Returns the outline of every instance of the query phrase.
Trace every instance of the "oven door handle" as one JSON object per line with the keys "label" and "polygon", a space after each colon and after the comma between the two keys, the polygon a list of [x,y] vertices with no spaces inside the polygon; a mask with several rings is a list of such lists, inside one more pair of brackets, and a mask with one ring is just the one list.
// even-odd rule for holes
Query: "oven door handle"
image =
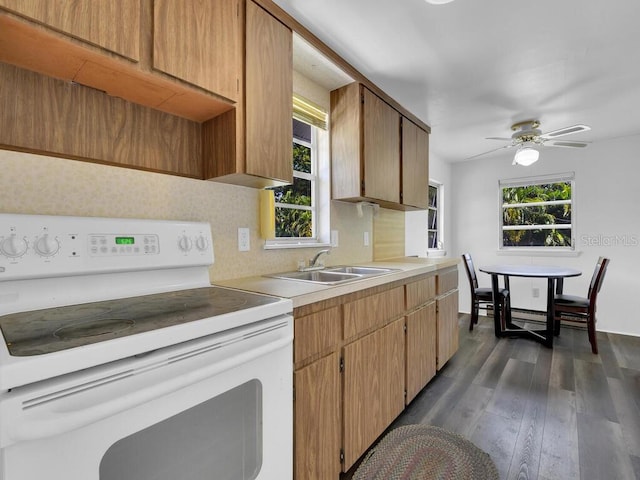
{"label": "oven door handle", "polygon": [[58,435],[91,424],[210,378],[220,373],[283,348],[292,349],[293,334],[291,317],[283,316],[279,321],[252,332],[212,339],[208,342],[189,342],[192,348],[168,349],[151,353],[143,359],[144,365],[99,377],[94,374],[91,381],[77,382],[72,385],[63,385],[56,390],[26,387],[9,392],[2,400],[0,414],[4,423],[0,437],[0,447],[5,447],[15,443]]}

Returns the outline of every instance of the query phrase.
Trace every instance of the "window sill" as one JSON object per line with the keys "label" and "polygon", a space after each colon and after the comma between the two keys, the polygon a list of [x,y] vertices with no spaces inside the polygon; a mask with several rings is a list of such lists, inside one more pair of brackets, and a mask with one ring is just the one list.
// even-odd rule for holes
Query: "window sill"
{"label": "window sill", "polygon": [[333,246],[329,243],[325,242],[287,242],[267,241],[262,248],[266,250],[287,249],[310,248],[329,247]]}
{"label": "window sill", "polygon": [[577,250],[550,250],[542,248],[533,248],[521,247],[523,248],[497,249],[497,255],[514,256],[524,256],[547,257],[576,257],[580,256],[582,252]]}

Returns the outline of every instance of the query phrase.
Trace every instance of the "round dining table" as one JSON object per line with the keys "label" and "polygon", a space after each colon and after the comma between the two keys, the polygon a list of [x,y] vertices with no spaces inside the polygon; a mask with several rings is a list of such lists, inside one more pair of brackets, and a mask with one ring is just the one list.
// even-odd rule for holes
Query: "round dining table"
{"label": "round dining table", "polygon": [[[495,336],[500,337],[523,337],[535,340],[550,348],[553,348],[554,322],[554,300],[556,289],[561,290],[564,278],[580,276],[582,272],[573,268],[545,265],[494,265],[479,267],[480,271],[491,275],[494,309]],[[516,325],[512,322],[510,301],[508,303],[509,307],[503,319],[499,305],[499,276],[504,276],[505,288],[509,289],[509,277],[547,278],[547,286],[546,329],[529,329]]]}

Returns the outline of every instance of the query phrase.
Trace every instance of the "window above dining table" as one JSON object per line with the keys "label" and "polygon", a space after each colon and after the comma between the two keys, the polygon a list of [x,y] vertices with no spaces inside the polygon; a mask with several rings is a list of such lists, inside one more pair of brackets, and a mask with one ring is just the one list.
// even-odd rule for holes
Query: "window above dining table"
{"label": "window above dining table", "polygon": [[575,182],[573,172],[561,174],[502,180],[499,181],[500,228],[499,237],[499,249],[504,250],[514,250],[529,249],[554,251],[575,249]]}

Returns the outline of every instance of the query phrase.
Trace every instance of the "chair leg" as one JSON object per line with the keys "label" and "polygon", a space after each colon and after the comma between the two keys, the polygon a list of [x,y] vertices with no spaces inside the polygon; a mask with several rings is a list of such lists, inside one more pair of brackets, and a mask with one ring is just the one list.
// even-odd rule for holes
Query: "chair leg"
{"label": "chair leg", "polygon": [[479,306],[477,302],[475,302],[472,298],[471,305],[471,315],[469,329],[471,332],[473,329],[473,325],[478,323]]}
{"label": "chair leg", "polygon": [[561,322],[560,320],[556,318],[554,321],[554,334],[555,336],[559,336],[561,327]]}
{"label": "chair leg", "polygon": [[591,345],[593,354],[598,354],[598,349],[595,328],[595,318],[589,317],[587,321],[587,325],[589,341]]}

